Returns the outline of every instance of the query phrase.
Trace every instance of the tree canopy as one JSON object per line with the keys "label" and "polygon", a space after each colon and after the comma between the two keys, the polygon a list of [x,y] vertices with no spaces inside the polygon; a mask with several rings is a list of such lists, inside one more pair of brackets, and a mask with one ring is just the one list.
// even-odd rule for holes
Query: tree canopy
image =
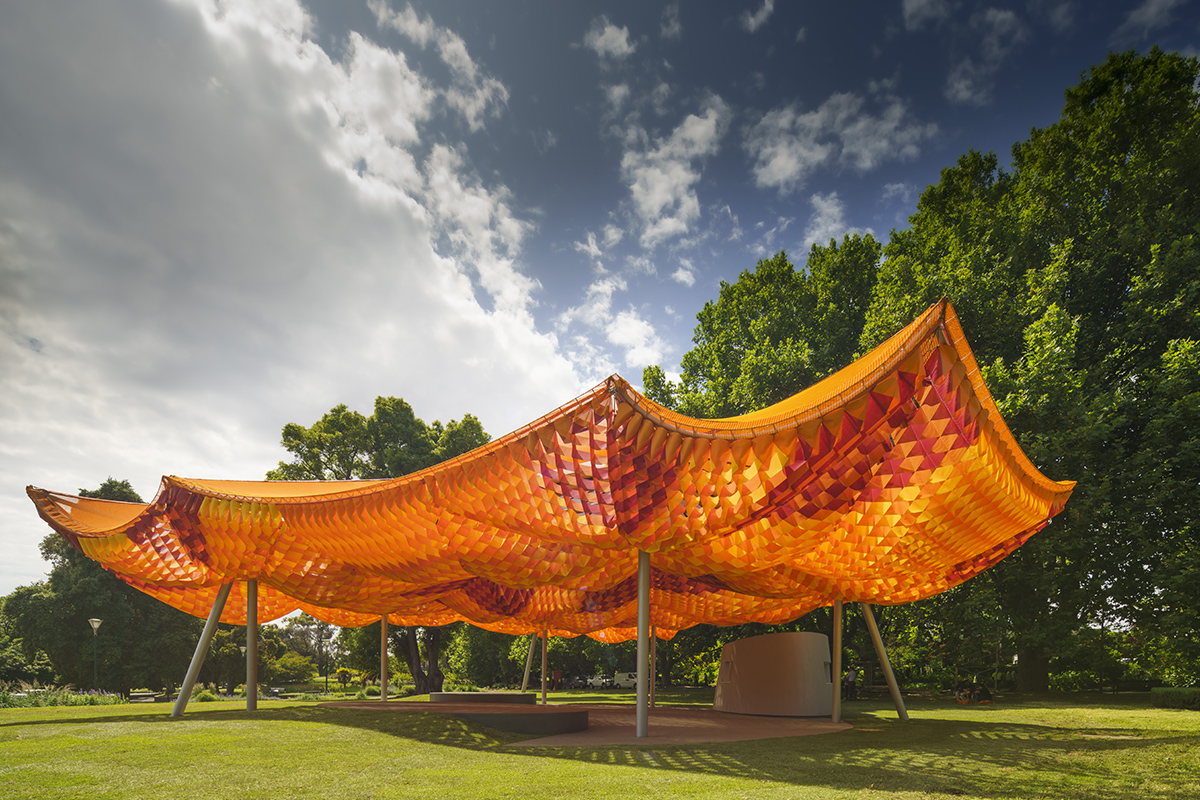
{"label": "tree canopy", "polygon": [[1200,508],[1198,312],[1200,305],[1200,118],[1197,59],[1155,51],[1112,54],[1067,92],[1061,120],[1013,146],[1012,168],[1002,169],[996,155],[968,151],[923,192],[907,228],[893,231],[882,251],[868,236],[811,248],[805,271],[795,271],[783,252],[721,288],[718,300],[704,305],[677,385],[655,366],[646,371],[643,384],[652,399],[694,416],[723,416],[766,406],[824,376],[885,339],[942,296],[952,300],[999,408],[1027,454],[1051,479],[1080,481],[1063,516],[994,569],[954,592],[959,603],[977,606],[976,595],[986,595],[1015,645],[1024,689],[1046,689],[1050,658],[1068,658],[1081,632],[1132,625],[1200,674],[1197,512]]}
{"label": "tree canopy", "polygon": [[[284,425],[281,444],[294,456],[292,462],[282,462],[267,474],[268,480],[337,480],[399,477],[466,453],[491,441],[478,419],[469,413],[444,425],[439,420],[427,425],[402,398],[379,396],[375,400],[374,411],[368,418],[340,403],[309,427],[294,423]],[[389,631],[389,645],[404,658],[419,694],[441,690],[444,681],[443,664],[444,629],[409,626]],[[378,674],[380,631],[378,623],[344,634],[347,662],[364,674]]]}

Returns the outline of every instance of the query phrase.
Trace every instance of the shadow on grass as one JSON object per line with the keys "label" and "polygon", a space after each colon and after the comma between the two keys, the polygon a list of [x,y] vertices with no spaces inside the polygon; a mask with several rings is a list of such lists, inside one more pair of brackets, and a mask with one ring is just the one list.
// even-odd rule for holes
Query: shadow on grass
{"label": "shadow on grass", "polygon": [[[987,720],[986,714],[966,719],[917,718],[907,724],[861,712],[846,715],[855,728],[838,734],[711,744],[517,748],[500,747],[530,737],[501,732],[445,714],[423,711],[416,703],[413,709],[342,709],[300,705],[249,712],[242,710],[194,710],[183,719],[193,725],[247,721],[258,725],[293,722],[347,727],[387,735],[401,740],[521,758],[545,759],[739,778],[844,791],[865,790],[1015,798],[1062,797],[1101,800],[1134,797],[1163,800],[1195,797],[1200,790],[1196,768],[1200,734],[1141,731],[1117,727],[1067,728],[1045,724]],[[53,724],[62,725],[136,722],[168,727],[182,722],[163,714],[125,714],[4,722],[0,727]],[[936,714],[936,707],[928,707],[925,716]]]}

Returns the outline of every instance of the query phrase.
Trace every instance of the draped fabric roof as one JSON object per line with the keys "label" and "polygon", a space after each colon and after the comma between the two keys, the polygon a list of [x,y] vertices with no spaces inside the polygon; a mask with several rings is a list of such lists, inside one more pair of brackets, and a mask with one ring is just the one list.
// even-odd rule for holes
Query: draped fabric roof
{"label": "draped fabric roof", "polygon": [[89,499],[28,487],[41,516],[74,546],[143,592],[197,616],[206,616],[220,585],[237,580],[221,621],[245,622],[244,580],[259,580],[259,620],[270,621],[298,608],[331,624],[363,625],[386,613],[393,624],[442,624],[461,619],[498,632],[524,633],[545,628],[558,635],[588,634],[608,642],[635,637],[637,550],[651,554],[651,621],[664,638],[696,623],[784,622],[835,600],[902,604],[939,593],[996,564],[1061,511],[1074,483],[1048,480],[1027,460],[1004,423],[982,380],[953,308],[943,300],[866,357],[787,400],[758,412],[718,421],[681,417],[643,397],[617,376],[527,426],[454,460],[398,479],[330,482],[221,481],[165,477],[155,501],[145,505]]}

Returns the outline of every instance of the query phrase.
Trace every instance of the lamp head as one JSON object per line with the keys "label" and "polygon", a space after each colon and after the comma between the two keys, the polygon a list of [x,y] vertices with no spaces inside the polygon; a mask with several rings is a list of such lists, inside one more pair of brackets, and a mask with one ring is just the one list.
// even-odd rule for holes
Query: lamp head
{"label": "lamp head", "polygon": [[96,618],[92,618],[88,620],[93,630],[95,636],[97,634],[99,628],[103,620]]}

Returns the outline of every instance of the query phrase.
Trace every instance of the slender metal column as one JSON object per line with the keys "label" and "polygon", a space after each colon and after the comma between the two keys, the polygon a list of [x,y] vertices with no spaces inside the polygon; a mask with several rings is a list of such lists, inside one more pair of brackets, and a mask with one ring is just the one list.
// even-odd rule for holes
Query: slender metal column
{"label": "slender metal column", "polygon": [[833,634],[831,672],[833,699],[831,721],[836,722],[841,722],[841,678],[842,656],[842,600],[839,598],[834,601],[833,608]]}
{"label": "slender metal column", "polygon": [[257,711],[258,683],[258,675],[257,671],[258,661],[257,598],[257,580],[247,580],[246,585],[246,617],[247,623],[246,634],[247,638],[246,663],[246,711]]}
{"label": "slender metal column", "polygon": [[535,646],[539,635],[535,633],[531,638],[528,651],[521,691],[524,693],[527,689],[533,658]]}
{"label": "slender metal column", "polygon": [[650,674],[649,687],[649,708],[655,708],[655,702],[656,680],[657,676],[656,665],[657,641],[656,626],[651,624],[650,633],[650,665],[649,670]]}
{"label": "slender metal column", "polygon": [[637,677],[636,738],[648,737],[648,683],[647,679],[648,663],[650,569],[649,554],[639,550],[638,558]]}
{"label": "slender metal column", "polygon": [[381,659],[380,663],[381,677],[381,702],[386,702],[388,698],[389,668],[388,637],[388,619],[386,614],[381,616]]}
{"label": "slender metal column", "polygon": [[232,587],[232,582],[222,586],[219,590],[190,664],[171,714],[172,717],[181,717],[185,711],[197,678],[209,648],[219,620]]}
{"label": "slender metal column", "polygon": [[860,603],[861,608],[887,683],[893,701],[901,721],[908,721],[908,714],[881,637],[874,617],[871,605],[866,603]]}
{"label": "slender metal column", "polygon": [[547,649],[548,641],[547,631],[543,628],[542,635],[541,682],[541,705],[547,705]]}

